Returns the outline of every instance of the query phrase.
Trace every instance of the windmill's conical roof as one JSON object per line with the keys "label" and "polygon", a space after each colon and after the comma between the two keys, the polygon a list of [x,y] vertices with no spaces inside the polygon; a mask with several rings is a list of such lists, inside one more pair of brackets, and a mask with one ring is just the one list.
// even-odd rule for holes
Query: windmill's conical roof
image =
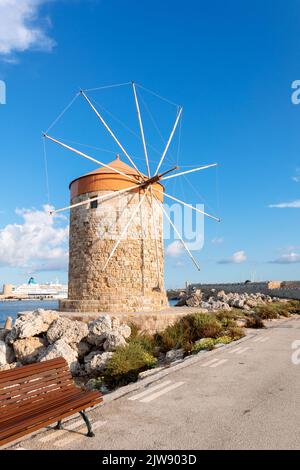
{"label": "windmill's conical roof", "polygon": [[[108,166],[128,175],[141,177],[137,170],[133,167],[126,163],[121,160],[119,155],[117,155],[115,159],[107,164]],[[83,176],[102,174],[117,174],[112,169],[108,168],[109,167],[102,166]]]}
{"label": "windmill's conical roof", "polygon": [[[101,166],[98,168],[73,180],[69,185],[71,193],[71,199],[82,194],[104,191],[116,191],[134,186],[135,182],[137,185],[141,183],[142,178],[138,171],[133,167],[121,160],[118,154],[114,160],[107,164],[110,168],[106,166]],[[163,185],[158,182],[155,184],[160,191],[164,191]],[[124,175],[130,176],[134,181],[132,181]],[[123,175],[113,170],[115,169],[123,173]],[[162,196],[157,194],[158,199],[162,199]],[[146,175],[141,175],[147,179]]]}

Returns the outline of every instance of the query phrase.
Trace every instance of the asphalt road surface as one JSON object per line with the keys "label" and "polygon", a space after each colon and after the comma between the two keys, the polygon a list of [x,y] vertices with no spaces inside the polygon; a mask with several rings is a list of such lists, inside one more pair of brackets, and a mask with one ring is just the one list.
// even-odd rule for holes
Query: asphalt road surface
{"label": "asphalt road surface", "polygon": [[24,441],[17,446],[24,449],[127,449],[163,450],[168,449],[300,449],[300,366],[292,362],[292,353],[297,361],[297,350],[292,348],[293,341],[300,340],[300,318],[293,318],[283,322],[273,322],[271,328],[251,332],[253,336],[239,344],[233,344],[228,348],[221,348],[203,356],[196,363],[174,372],[144,388],[140,389],[89,413],[94,426],[96,438],[88,438],[84,436],[85,428],[78,417],[66,424],[67,429],[62,431],[46,430],[31,438]]}

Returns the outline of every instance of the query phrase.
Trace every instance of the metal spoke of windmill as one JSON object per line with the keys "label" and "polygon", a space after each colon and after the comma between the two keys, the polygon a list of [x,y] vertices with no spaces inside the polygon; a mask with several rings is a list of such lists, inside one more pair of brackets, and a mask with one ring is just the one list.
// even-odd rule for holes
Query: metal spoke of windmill
{"label": "metal spoke of windmill", "polygon": [[171,132],[168,140],[162,155],[155,172],[155,175],[157,175],[161,165],[162,164],[170,145],[172,140],[178,124],[182,113],[183,109],[184,108],[180,107],[174,124],[173,128]]}
{"label": "metal spoke of windmill", "polygon": [[215,163],[213,164],[211,164],[192,169],[178,173],[168,176],[162,178],[162,181],[165,180],[183,175],[184,175],[195,172],[199,171],[213,167],[215,167],[219,164]]}
{"label": "metal spoke of windmill", "polygon": [[196,260],[189,249],[187,245],[184,241],[179,231],[175,225],[172,221],[163,205],[160,205],[156,198],[155,199],[155,200],[158,205],[165,215],[171,226],[173,227],[174,231],[179,238],[183,246],[192,260],[198,270],[200,271],[200,267]]}
{"label": "metal spoke of windmill", "polygon": [[101,122],[112,137],[119,147],[129,160],[130,162],[133,166],[138,172],[142,179],[144,179],[143,175],[140,172],[132,159],[122,145],[115,135],[114,133],[104,119],[96,109],[87,96],[84,92],[83,90],[79,91],[86,100],[95,113],[97,115]]}
{"label": "metal spoke of windmill", "polygon": [[89,160],[102,166],[110,169],[117,173],[118,173],[134,182],[134,179],[127,175],[123,172],[119,170],[92,157],[58,140],[46,134],[44,134],[44,138],[46,138],[71,151]]}
{"label": "metal spoke of windmill", "polygon": [[58,213],[77,207],[90,204],[91,203],[95,201],[104,201],[104,200],[118,196],[124,193],[138,188],[142,186],[142,184],[138,184],[140,185],[135,185],[125,189],[117,191],[114,191],[110,193],[103,195],[86,199],[85,200],[65,207],[55,210],[51,210],[50,213],[52,215]]}
{"label": "metal spoke of windmill", "polygon": [[135,84],[133,81],[132,84],[134,95],[136,107],[137,112],[138,116],[139,123],[141,135],[144,151],[146,162],[148,177],[149,178],[151,177],[150,172],[149,161],[147,148],[145,138],[143,125],[141,115],[139,103],[136,90]]}
{"label": "metal spoke of windmill", "polygon": [[221,219],[205,212],[189,204],[184,202],[177,198],[168,194],[157,189],[153,189],[157,192],[164,195],[164,196],[177,202],[199,213],[206,216],[207,217],[217,221],[218,222],[222,221],[221,220]]}

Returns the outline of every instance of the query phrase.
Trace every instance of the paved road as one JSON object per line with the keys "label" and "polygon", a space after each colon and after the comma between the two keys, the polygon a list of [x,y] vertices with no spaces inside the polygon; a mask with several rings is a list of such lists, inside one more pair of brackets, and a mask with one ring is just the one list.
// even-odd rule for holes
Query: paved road
{"label": "paved road", "polygon": [[300,365],[294,365],[291,360],[293,340],[300,340],[300,319],[293,318],[284,323],[274,322],[272,328],[254,332],[254,336],[239,344],[207,354],[196,363],[174,372],[146,388],[141,389],[90,413],[96,428],[96,437],[92,439],[82,435],[84,428],[78,418],[68,425],[69,431],[58,431],[48,430],[22,443],[24,449],[217,449],[300,449]]}

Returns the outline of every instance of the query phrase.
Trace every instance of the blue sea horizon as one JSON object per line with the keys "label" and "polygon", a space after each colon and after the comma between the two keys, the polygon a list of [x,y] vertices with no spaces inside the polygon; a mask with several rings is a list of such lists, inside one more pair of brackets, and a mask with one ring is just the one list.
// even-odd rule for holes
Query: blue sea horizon
{"label": "blue sea horizon", "polygon": [[54,310],[58,310],[58,300],[24,300],[22,301],[0,301],[0,327],[4,326],[6,318],[9,316],[14,320],[19,312],[27,311],[31,311],[35,310],[39,308]]}

